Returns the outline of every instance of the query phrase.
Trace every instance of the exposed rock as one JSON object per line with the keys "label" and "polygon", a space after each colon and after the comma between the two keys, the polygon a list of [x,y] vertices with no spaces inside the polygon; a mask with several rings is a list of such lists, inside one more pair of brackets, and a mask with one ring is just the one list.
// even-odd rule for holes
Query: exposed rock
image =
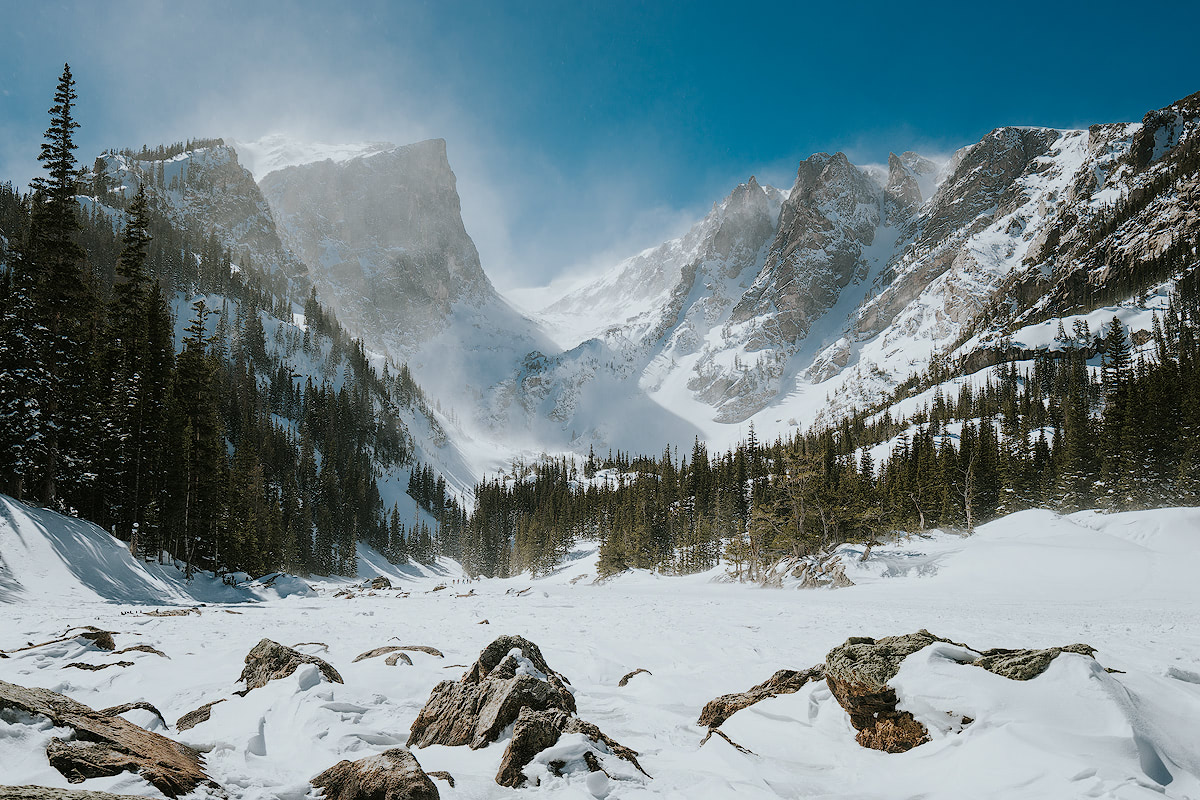
{"label": "exposed rock", "polygon": [[166,795],[173,798],[191,791],[202,784],[216,786],[203,772],[201,755],[191,748],[146,730],[118,716],[107,716],[69,698],[46,689],[26,688],[0,681],[0,710],[13,709],[45,717],[55,726],[74,729],[75,738],[70,741],[54,738],[47,747],[47,756],[51,765],[74,784],[89,778],[111,776],[127,771],[136,772]]}
{"label": "exposed rock", "polygon": [[[1023,681],[1039,676],[1059,654],[1069,652],[1092,657],[1095,648],[1082,644],[1042,649],[995,649],[980,651],[922,630],[916,633],[877,640],[855,636],[828,654],[825,669],[827,683],[834,696],[850,715],[852,725],[858,730],[857,740],[864,746],[888,752],[903,752],[929,740],[927,729],[908,712],[897,708],[897,695],[889,683],[895,676],[905,658],[935,642],[945,642],[964,649],[963,663],[981,667],[1005,678]],[[963,725],[972,721],[963,717]]]}
{"label": "exposed rock", "polygon": [[144,800],[144,798],[130,795],[118,795],[104,792],[66,789],[38,786],[23,785],[25,786],[0,786],[0,800]]}
{"label": "exposed rock", "polygon": [[378,647],[360,654],[354,658],[352,663],[356,663],[360,661],[395,651],[402,650],[400,646],[385,646]]}
{"label": "exposed rock", "polygon": [[225,701],[225,699],[220,699],[203,705],[199,708],[184,715],[177,720],[176,725],[177,731],[183,731],[191,729],[197,725],[207,721],[211,718],[211,710],[213,706]]}
{"label": "exposed rock", "polygon": [[[440,658],[444,658],[444,654],[436,648],[430,646],[418,645],[405,645],[403,646],[399,646],[395,649],[426,653],[426,654]],[[394,639],[398,637],[391,637]]]}
{"label": "exposed rock", "polygon": [[64,668],[76,668],[89,671],[96,671],[105,669],[109,667],[123,667],[132,666],[133,662],[121,660],[122,661],[111,662],[100,664],[91,664],[83,662],[74,662],[64,665]]}
{"label": "exposed rock", "polygon": [[391,580],[384,576],[378,576],[370,581],[368,584],[368,589],[376,590],[391,589],[392,585]]}
{"label": "exposed rock", "polygon": [[78,635],[79,638],[83,638],[88,640],[98,648],[103,650],[114,651],[116,647],[112,632],[98,629],[88,626],[88,630]]}
{"label": "exposed rock", "polygon": [[306,655],[264,637],[245,657],[245,666],[239,678],[247,687],[243,694],[266,685],[268,681],[290,675],[302,664],[314,664],[326,680],[337,683],[344,683],[339,673],[328,663],[314,656]]}
{"label": "exposed rock", "polygon": [[155,654],[165,658],[169,658],[166,654],[152,646],[147,644],[139,644],[116,651],[115,654],[122,654],[132,652],[145,652]]}
{"label": "exposed rock", "polygon": [[643,674],[653,675],[649,671],[643,668],[638,668],[622,677],[618,684],[619,687],[623,687],[627,685],[630,679],[638,674]]}
{"label": "exposed rock", "polygon": [[898,710],[896,692],[887,684],[898,672],[903,659],[936,641],[948,641],[922,630],[917,633],[875,640],[867,637],[852,637],[826,655],[825,679],[835,698],[849,714],[852,725],[858,732],[856,740],[865,747],[894,753],[906,751],[929,740],[927,730],[909,712]]}
{"label": "exposed rock", "polygon": [[[527,707],[522,709],[513,727],[513,733],[502,759],[495,781],[502,786],[518,787],[524,784],[526,780],[524,769],[538,753],[554,745],[562,734],[582,733],[594,743],[596,750],[602,754],[613,754],[631,763],[642,773],[646,774],[638,762],[636,752],[618,743],[602,733],[598,727],[564,711],[536,711]],[[603,771],[596,756],[593,752],[591,759],[584,758],[589,771]]]}
{"label": "exposed rock", "polygon": [[806,670],[800,671],[785,669],[779,670],[766,681],[755,686],[745,692],[726,694],[707,702],[696,724],[713,728],[720,725],[733,714],[763,700],[783,694],[789,694],[798,691],[810,681],[821,680],[824,676],[823,666],[819,665]]}
{"label": "exposed rock", "polygon": [[469,745],[475,750],[496,740],[504,729],[516,720],[522,709],[575,711],[574,695],[566,688],[566,680],[547,665],[537,645],[519,636],[501,636],[482,651],[479,658],[458,682],[444,681],[435,686],[427,702],[412,725],[407,745],[424,747],[435,743],[450,746]]}
{"label": "exposed rock", "polygon": [[1044,649],[1010,649],[994,648],[983,652],[981,657],[972,663],[1003,677],[1021,681],[1029,680],[1043,673],[1057,656],[1064,652],[1074,653],[1090,657],[1094,656],[1095,648],[1085,644],[1078,644]]}
{"label": "exposed rock", "polygon": [[455,788],[455,779],[448,771],[434,771],[426,773],[432,778],[437,778],[446,781],[451,788]]}
{"label": "exposed rock", "polygon": [[138,709],[150,711],[162,722],[164,728],[169,727],[161,712],[153,705],[148,702],[142,701],[134,701],[114,706],[100,710],[98,713],[104,716],[117,716],[131,710]]}
{"label": "exposed rock", "polygon": [[412,665],[412,659],[405,652],[397,652],[387,658],[384,662],[389,666],[396,666],[400,660],[409,665]]}
{"label": "exposed rock", "polygon": [[437,787],[421,767],[414,755],[406,748],[396,747],[379,754],[352,762],[344,760],[311,779],[310,783],[315,787],[323,789],[325,800],[436,800],[440,797]]}

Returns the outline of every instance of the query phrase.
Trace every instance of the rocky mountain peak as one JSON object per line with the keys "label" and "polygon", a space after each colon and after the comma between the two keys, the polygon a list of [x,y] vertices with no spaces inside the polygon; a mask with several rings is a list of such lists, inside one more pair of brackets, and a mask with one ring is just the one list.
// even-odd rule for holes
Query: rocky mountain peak
{"label": "rocky mountain peak", "polygon": [[393,331],[398,341],[420,342],[438,330],[455,302],[483,303],[497,296],[482,268],[477,251],[463,224],[455,176],[448,162],[445,139],[433,139],[337,162],[329,160],[287,167],[264,176],[260,184],[278,220],[282,239],[310,265],[321,296],[353,331]]}

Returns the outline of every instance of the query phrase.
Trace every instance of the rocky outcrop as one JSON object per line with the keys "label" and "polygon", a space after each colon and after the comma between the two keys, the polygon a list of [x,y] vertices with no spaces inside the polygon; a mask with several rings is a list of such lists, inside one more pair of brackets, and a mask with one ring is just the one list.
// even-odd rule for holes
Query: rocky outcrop
{"label": "rocky outcrop", "polygon": [[826,682],[834,696],[850,716],[851,723],[858,732],[856,739],[862,746],[894,753],[906,751],[929,740],[927,729],[908,712],[897,708],[898,699],[894,689],[888,685],[906,657],[937,641],[946,641],[923,630],[916,633],[877,640],[867,637],[852,637],[827,655],[825,666]]}
{"label": "rocky outcrop", "polygon": [[385,576],[378,576],[367,583],[367,588],[374,590],[392,589],[392,582]]}
{"label": "rocky outcrop", "polygon": [[819,665],[809,669],[800,671],[787,669],[779,670],[767,680],[744,692],[723,695],[708,702],[702,711],[698,720],[697,725],[713,728],[719,726],[734,713],[764,700],[784,694],[795,693],[809,682],[820,680],[824,677],[824,668]]}
{"label": "rocky outcrop", "polygon": [[193,749],[146,730],[116,715],[108,716],[62,695],[45,689],[23,687],[0,680],[0,711],[9,709],[46,718],[55,726],[73,729],[74,739],[53,738],[47,748],[47,756],[51,765],[72,784],[91,778],[112,776],[125,772],[135,772],[164,794],[173,798],[188,793],[202,785],[216,786],[204,772],[200,754]]}
{"label": "rocky outcrop", "polygon": [[[935,635],[924,629],[915,633],[876,640],[868,637],[852,637],[826,655],[825,679],[833,695],[850,716],[851,723],[858,732],[856,739],[862,746],[893,753],[904,752],[930,740],[928,731],[910,712],[899,708],[896,692],[889,684],[898,672],[904,659],[936,642],[954,645],[962,664],[981,667],[1010,680],[1026,681],[1042,674],[1053,660],[1064,652],[1092,657],[1095,648],[1082,644],[1042,649],[995,649],[980,651]],[[962,725],[972,721],[963,717]]]}
{"label": "rocky outcrop", "polygon": [[342,761],[311,779],[311,785],[324,791],[324,800],[438,800],[440,795],[436,786],[410,751],[402,747],[396,747],[379,754],[352,762],[347,760]]}
{"label": "rocky outcrop", "polygon": [[319,658],[301,653],[264,637],[245,657],[245,666],[238,680],[246,684],[246,688],[241,694],[266,685],[268,681],[290,675],[302,664],[314,664],[327,681],[337,683],[345,683],[340,675],[331,665]]}
{"label": "rocky outcrop", "polygon": [[455,176],[448,162],[445,140],[433,139],[364,156],[340,163],[329,160],[288,167],[265,175],[259,183],[279,224],[281,238],[311,269],[322,299],[351,330],[368,333],[368,340],[378,341],[380,332],[395,330],[397,339],[422,339],[437,331],[456,301],[477,302],[496,293],[482,268],[476,248],[463,225]]}
{"label": "rocky outcrop", "polygon": [[[584,752],[580,758],[587,772],[603,771],[599,758],[604,755],[615,755],[629,762],[645,775],[637,759],[637,753],[606,736],[594,725],[563,711],[535,711],[529,708],[523,708],[514,725],[512,735],[496,776],[496,782],[501,786],[520,787],[527,781],[524,770],[538,754],[556,744],[563,734],[582,733],[591,743],[592,749]],[[551,771],[558,775],[571,768],[570,763],[550,763]]]}
{"label": "rocky outcrop", "polygon": [[477,750],[496,740],[504,729],[516,720],[522,709],[575,711],[575,702],[564,678],[548,667],[537,645],[519,636],[501,636],[490,644],[459,681],[444,681],[435,686],[427,702],[411,726],[408,747],[423,747],[433,744],[452,746],[467,745]]}
{"label": "rocky outcrop", "polygon": [[[411,728],[408,746],[447,745],[451,746],[468,745],[475,750],[497,740],[505,729],[512,725],[512,733],[495,780],[501,785],[515,787],[526,782],[525,769],[539,753],[554,745],[563,734],[582,734],[590,744],[580,756],[584,765],[573,771],[602,771],[601,758],[613,755],[628,761],[641,771],[636,752],[607,737],[597,727],[575,716],[575,701],[566,678],[550,668],[537,645],[519,636],[502,636],[488,645],[459,681],[438,683]],[[552,762],[548,767],[557,775],[570,765]]]}

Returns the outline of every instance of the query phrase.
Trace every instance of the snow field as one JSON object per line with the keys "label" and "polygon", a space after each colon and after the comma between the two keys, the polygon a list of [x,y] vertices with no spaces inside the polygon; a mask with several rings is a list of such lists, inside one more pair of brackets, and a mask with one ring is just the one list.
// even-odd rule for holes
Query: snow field
{"label": "snow field", "polygon": [[[847,574],[859,585],[838,591],[771,590],[712,581],[714,574],[673,578],[639,571],[594,584],[595,549],[584,545],[553,576],[464,583],[448,562],[433,572],[391,571],[399,590],[334,598],[346,580],[310,581],[318,593],[207,607],[186,616],[144,616],[147,608],[73,590],[75,571],[44,573],[23,582],[53,584],[15,597],[0,610],[0,649],[59,638],[70,625],[90,624],[116,632],[117,649],[146,643],[166,653],[108,654],[73,640],[0,658],[0,680],[57,690],[96,708],[139,699],[156,704],[172,726],[166,734],[207,751],[208,772],[235,798],[304,798],[308,779],[342,759],[355,760],[400,744],[436,682],[458,677],[496,635],[517,633],[537,643],[551,666],[571,680],[581,716],[636,752],[652,779],[634,775],[549,777],[544,764],[582,744],[567,737],[528,768],[543,784],[511,791],[493,783],[505,740],[480,750],[434,746],[413,751],[425,770],[449,770],[457,787],[437,781],[442,798],[574,797],[647,798],[901,797],[1114,798],[1200,797],[1200,599],[1193,577],[1200,552],[1200,508],[1114,514],[1025,512],[982,526],[972,538],[937,531],[875,548],[865,563],[847,550]],[[902,704],[930,729],[932,742],[898,756],[862,749],[846,716],[822,681],[735,713],[721,728],[746,754],[715,736],[700,747],[705,731],[694,724],[705,702],[723,693],[746,690],[781,668],[806,669],[851,635],[886,636],[922,629],[974,647],[1040,647],[1085,642],[1098,648],[1097,661],[1064,653],[1037,679],[1017,683],[969,665],[973,652],[938,643],[908,658],[893,682]],[[264,636],[325,659],[339,671],[346,684],[326,683],[309,667],[238,698],[233,693],[245,654]],[[0,783],[67,784],[45,761],[44,744],[55,732],[8,717],[0,719]],[[353,662],[361,652],[388,644],[436,646],[445,658],[411,651],[412,665],[387,666],[384,656]],[[0,555],[13,570],[16,530],[29,542],[54,526],[45,518],[41,530],[25,522],[0,529]],[[156,796],[155,790],[135,775],[85,782],[84,787]],[[182,733],[173,730],[176,718],[222,697],[208,721]],[[99,664],[119,659],[134,665],[90,672],[63,667],[76,659]],[[650,671],[618,688],[619,678],[640,666]],[[91,550],[71,550],[83,561]]]}

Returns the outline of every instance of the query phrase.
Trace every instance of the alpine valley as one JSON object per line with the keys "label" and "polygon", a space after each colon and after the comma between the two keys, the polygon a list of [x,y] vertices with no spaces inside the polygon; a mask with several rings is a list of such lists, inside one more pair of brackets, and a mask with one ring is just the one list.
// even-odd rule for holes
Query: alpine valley
{"label": "alpine valley", "polygon": [[463,220],[450,142],[319,144],[276,135],[251,141],[208,137],[76,156],[77,98],[69,65],[59,81],[40,158],[46,171],[25,190],[0,187],[0,799],[114,800],[123,797],[321,800],[552,797],[609,798],[1200,798],[1200,599],[1200,92],[1142,117],[1074,130],[1003,126],[943,159],[905,151],[876,166],[821,152],[802,160],[789,187],[746,178],[682,234],[562,290],[497,291]]}

